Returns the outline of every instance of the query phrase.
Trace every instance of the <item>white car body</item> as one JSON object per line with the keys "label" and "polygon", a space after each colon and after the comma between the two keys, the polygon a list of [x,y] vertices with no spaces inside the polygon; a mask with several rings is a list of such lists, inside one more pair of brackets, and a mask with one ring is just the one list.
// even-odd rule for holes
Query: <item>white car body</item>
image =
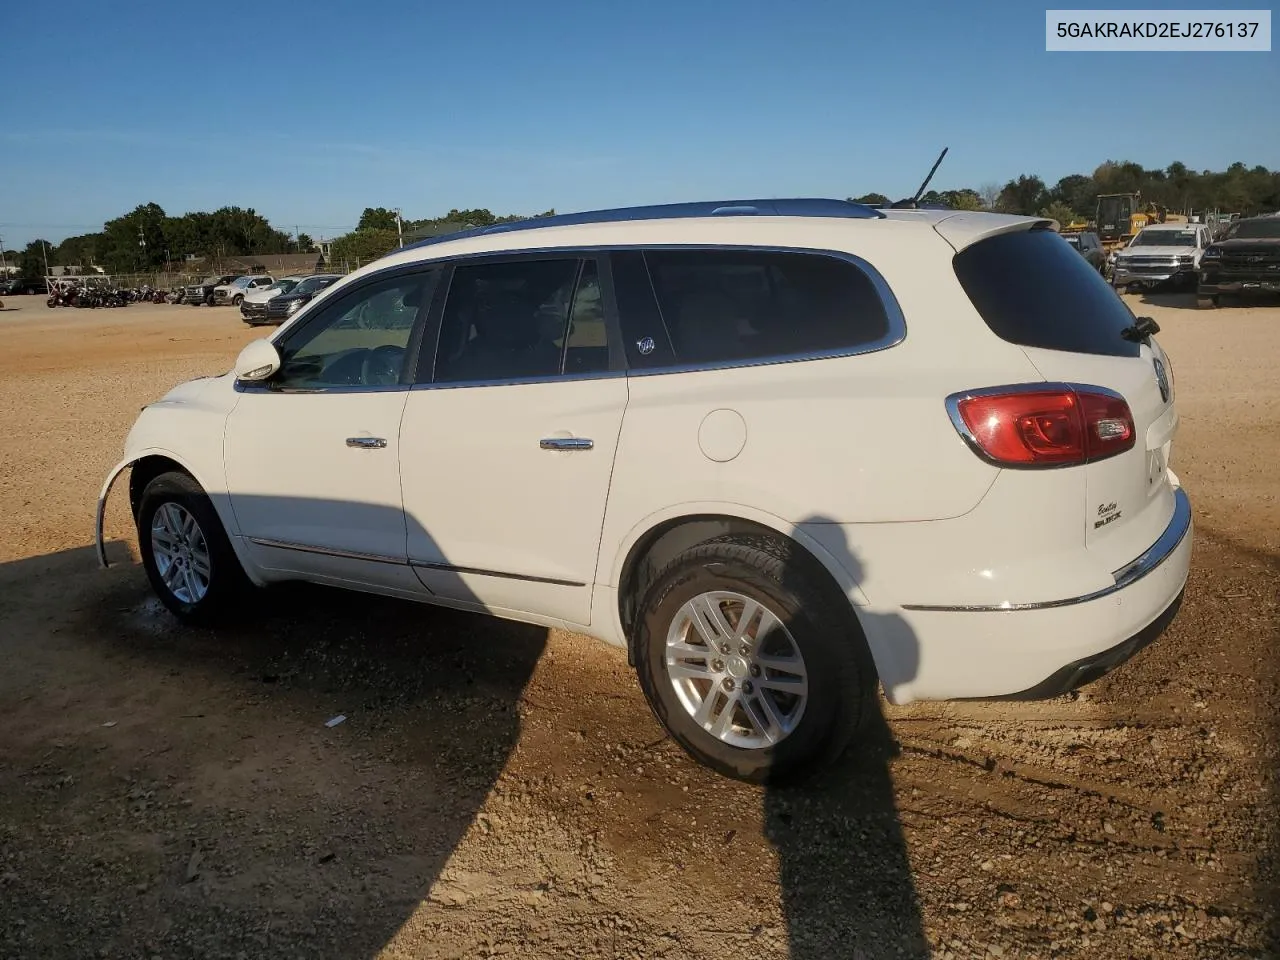
{"label": "white car body", "polygon": [[[1210,232],[1204,225],[1192,223],[1167,223],[1150,225],[1143,228],[1124,249],[1117,252],[1113,266],[1113,282],[1117,287],[1133,283],[1153,285],[1157,283],[1184,278],[1190,282],[1195,280],[1204,251],[1212,241]],[[1175,238],[1184,242],[1174,243]]]}
{"label": "white car body", "polygon": [[[1124,356],[1022,346],[996,335],[967,295],[952,261],[979,244],[1044,228],[1043,220],[939,210],[893,210],[871,215],[738,215],[727,213],[616,214],[472,233],[395,252],[325,290],[269,338],[288,353],[291,335],[332,305],[358,301],[360,285],[416,269],[521,256],[599,256],[636,247],[810,252],[852,263],[871,280],[887,316],[885,335],[855,348],[761,361],[686,363],[639,369],[646,346],[607,373],[466,384],[436,383],[296,392],[256,389],[230,373],[184,384],[144,410],[127,439],[124,458],[104,486],[98,518],[114,478],[131,463],[138,478],[175,464],[207,492],[249,579],[258,584],[298,579],[451,606],[588,634],[621,646],[633,640],[634,592],[643,551],[670,552],[720,533],[761,531],[799,545],[826,573],[855,613],[889,700],[1007,696],[1065,689],[1121,661],[1172,618],[1187,576],[1191,545],[1190,505],[1167,463],[1178,419],[1159,343],[1116,341]],[[989,387],[1048,390],[1056,384],[1092,384],[1122,396],[1132,414],[1133,449],[1094,462],[1057,469],[1014,469],[995,465],[975,451],[955,405]],[[1058,237],[1035,242],[1059,244],[1116,309],[1124,309],[1105,282]],[[621,252],[609,259],[616,289]]]}

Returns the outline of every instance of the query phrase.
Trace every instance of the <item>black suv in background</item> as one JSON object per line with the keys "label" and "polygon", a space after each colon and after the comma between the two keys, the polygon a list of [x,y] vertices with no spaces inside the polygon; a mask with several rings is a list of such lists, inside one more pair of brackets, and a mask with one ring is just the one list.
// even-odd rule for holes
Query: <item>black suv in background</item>
{"label": "black suv in background", "polygon": [[1237,295],[1256,292],[1280,293],[1280,213],[1239,220],[1233,223],[1223,238],[1212,243],[1204,252],[1199,269],[1197,290],[1198,304],[1202,307],[1217,307],[1221,295]]}
{"label": "black suv in background", "polygon": [[46,281],[42,279],[35,280],[16,278],[0,280],[0,295],[29,295],[33,294],[46,295],[48,291]]}
{"label": "black suv in background", "polygon": [[1100,273],[1103,273],[1106,265],[1106,258],[1098,233],[1087,231],[1062,232],[1063,238],[1080,253],[1089,264]]}
{"label": "black suv in background", "polygon": [[341,279],[342,275],[334,274],[322,274],[310,276],[302,280],[289,292],[275,297],[267,301],[265,315],[260,317],[244,318],[246,323],[251,325],[266,324],[279,325],[295,313],[321,291]]}

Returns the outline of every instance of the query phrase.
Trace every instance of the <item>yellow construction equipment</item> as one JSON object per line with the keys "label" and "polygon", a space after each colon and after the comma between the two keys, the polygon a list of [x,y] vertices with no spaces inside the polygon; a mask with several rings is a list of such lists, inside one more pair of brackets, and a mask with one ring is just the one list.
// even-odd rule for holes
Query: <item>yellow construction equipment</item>
{"label": "yellow construction equipment", "polygon": [[1108,253],[1125,246],[1144,227],[1154,223],[1177,222],[1187,222],[1187,216],[1179,214],[1170,214],[1164,206],[1150,202],[1144,204],[1139,192],[1132,193],[1099,195],[1096,216],[1097,231],[1104,248]]}

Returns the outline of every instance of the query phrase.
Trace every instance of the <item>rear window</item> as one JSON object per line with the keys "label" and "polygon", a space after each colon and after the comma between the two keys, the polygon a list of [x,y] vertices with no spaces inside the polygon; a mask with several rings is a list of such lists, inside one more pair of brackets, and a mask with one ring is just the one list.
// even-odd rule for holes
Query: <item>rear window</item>
{"label": "rear window", "polygon": [[884,305],[870,278],[852,262],[818,254],[719,249],[711,250],[647,250],[644,255],[667,334],[677,363],[736,362],[854,349],[884,340],[891,329]]}
{"label": "rear window", "polygon": [[965,292],[990,329],[1004,340],[1022,346],[1108,356],[1137,357],[1141,346],[1124,339],[1120,332],[1134,322],[1133,315],[1098,272],[1051,230],[1032,230],[1003,234],[975,243],[954,257],[954,270]]}

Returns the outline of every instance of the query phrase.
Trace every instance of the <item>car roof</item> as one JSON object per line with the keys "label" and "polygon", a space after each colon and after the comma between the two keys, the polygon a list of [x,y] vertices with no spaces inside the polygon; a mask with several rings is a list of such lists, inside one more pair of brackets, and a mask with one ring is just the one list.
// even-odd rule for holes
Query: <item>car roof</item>
{"label": "car roof", "polygon": [[[467,230],[426,239],[393,251],[376,263],[381,266],[465,253],[493,252],[570,244],[613,244],[623,242],[648,242],[661,233],[660,223],[678,221],[701,224],[697,232],[703,232],[715,222],[735,230],[753,221],[759,225],[791,219],[810,219],[830,225],[843,221],[873,231],[877,223],[917,224],[933,229],[957,250],[988,236],[1035,225],[1047,226],[1052,222],[1042,218],[936,208],[879,209],[851,201],[826,198],[799,198],[696,202],[607,209],[535,218]],[[609,228],[635,226],[634,230],[613,230]]]}

